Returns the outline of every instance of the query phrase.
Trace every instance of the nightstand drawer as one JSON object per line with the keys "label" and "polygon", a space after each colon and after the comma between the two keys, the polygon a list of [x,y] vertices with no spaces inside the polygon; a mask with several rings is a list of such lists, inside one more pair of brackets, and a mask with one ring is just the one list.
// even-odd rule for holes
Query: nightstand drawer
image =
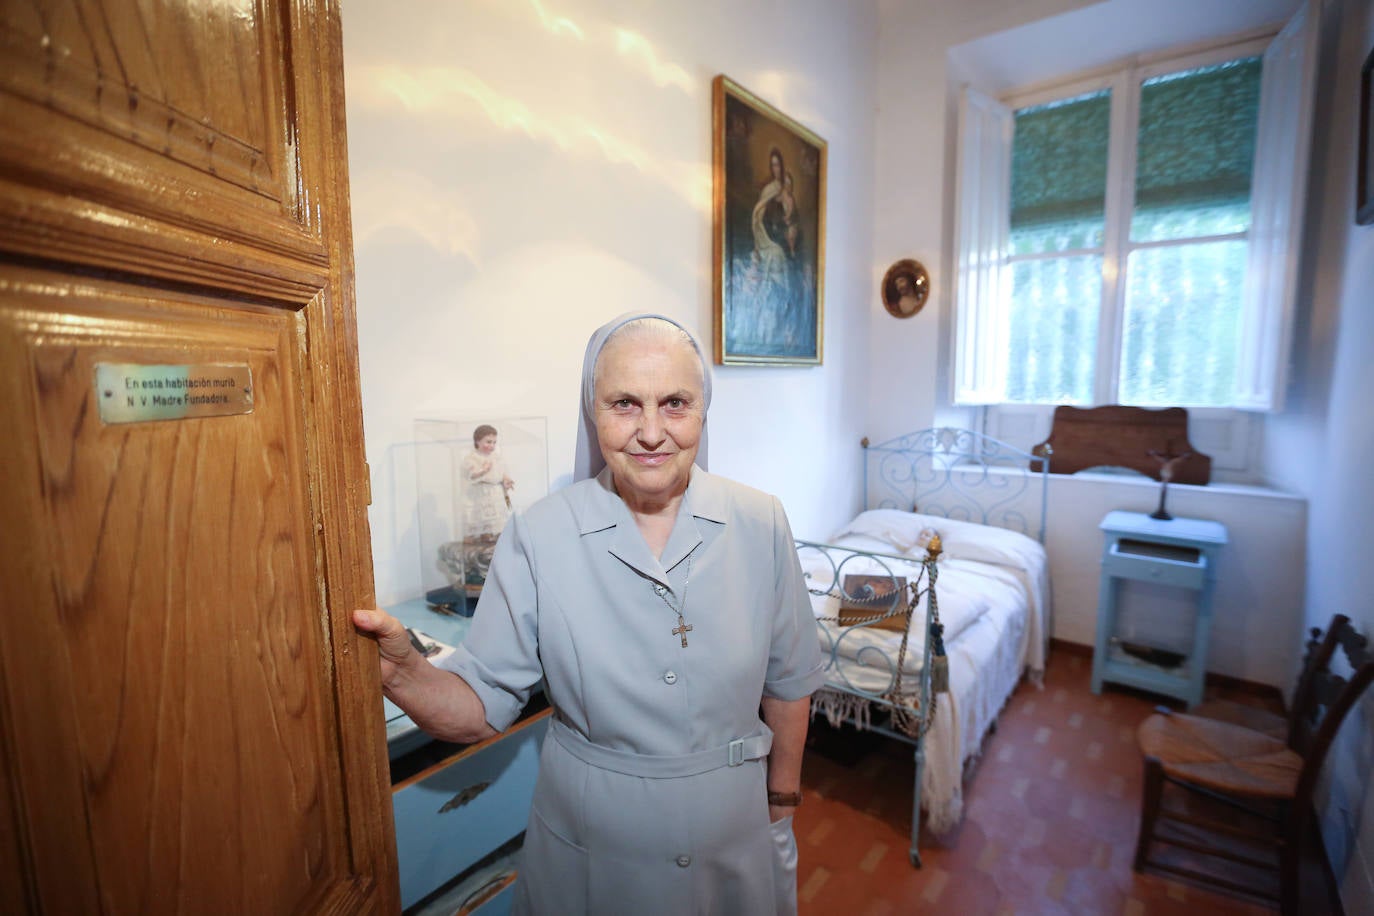
{"label": "nightstand drawer", "polygon": [[396,786],[393,797],[402,901],[406,908],[464,871],[525,829],[538,770],[539,750],[550,719],[547,712],[517,726],[511,733],[439,764]]}
{"label": "nightstand drawer", "polygon": [[1103,559],[1103,574],[1192,589],[1202,589],[1207,575],[1207,557],[1198,549],[1121,539],[1111,544]]}

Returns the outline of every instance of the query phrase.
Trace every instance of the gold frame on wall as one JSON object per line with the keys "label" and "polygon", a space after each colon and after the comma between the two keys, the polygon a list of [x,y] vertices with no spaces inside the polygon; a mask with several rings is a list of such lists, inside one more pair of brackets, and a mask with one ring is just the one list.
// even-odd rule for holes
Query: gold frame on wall
{"label": "gold frame on wall", "polygon": [[[880,288],[881,301],[888,313],[902,319],[914,317],[924,308],[930,294],[930,279],[928,271],[919,261],[908,258],[895,261],[885,273]],[[906,290],[901,287],[900,278],[906,280]]]}
{"label": "gold frame on wall", "polygon": [[821,365],[823,357],[827,141],[720,74],[713,80],[713,303],[715,364],[722,365]]}

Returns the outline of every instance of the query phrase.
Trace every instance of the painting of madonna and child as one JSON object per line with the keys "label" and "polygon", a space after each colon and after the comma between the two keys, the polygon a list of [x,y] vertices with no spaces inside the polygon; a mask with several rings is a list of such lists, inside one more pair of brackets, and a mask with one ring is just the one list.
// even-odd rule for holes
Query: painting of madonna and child
{"label": "painting of madonna and child", "polygon": [[822,361],[826,141],[721,75],[714,81],[715,276],[715,361],[719,364],[819,365]]}

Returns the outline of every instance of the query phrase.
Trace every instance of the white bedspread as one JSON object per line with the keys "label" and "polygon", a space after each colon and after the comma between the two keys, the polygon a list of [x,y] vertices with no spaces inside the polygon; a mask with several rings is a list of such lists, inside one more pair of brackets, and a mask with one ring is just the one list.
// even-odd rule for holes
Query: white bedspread
{"label": "white bedspread", "polygon": [[[840,596],[830,588],[834,573],[829,561],[806,550],[800,557],[809,588],[828,591],[825,595],[812,595],[812,608],[826,636],[821,640],[827,652],[838,641],[837,655],[856,662],[859,668],[847,668],[850,686],[878,694],[890,689],[903,633],[871,626],[850,628],[832,621],[840,614]],[[937,605],[946,645],[954,643],[966,629],[994,607],[1009,607],[1024,615],[1029,609],[1027,591],[1021,577],[1008,568],[961,560],[943,560],[938,563]],[[912,581],[921,574],[921,565],[887,561],[885,569],[873,561],[860,558],[846,563],[840,573],[841,578],[857,573],[903,576]],[[902,667],[903,677],[915,675],[920,670],[923,648],[923,627],[928,615],[924,594],[911,618],[918,623]],[[842,538],[840,547],[867,551],[889,549],[860,537]],[[832,552],[832,556],[844,556],[843,552]]]}
{"label": "white bedspread", "polygon": [[848,546],[883,544],[882,548],[863,546],[856,549],[900,554],[919,558],[924,556],[928,531],[938,532],[942,540],[941,573],[937,593],[942,620],[946,627],[946,641],[954,640],[969,622],[953,614],[946,620],[946,586],[954,598],[955,590],[963,585],[947,581],[945,570],[981,570],[994,578],[1003,579],[1004,574],[986,568],[992,566],[1008,571],[1020,582],[1029,602],[1028,654],[1024,663],[1035,675],[1043,672],[1045,658],[1049,593],[1047,558],[1043,546],[1033,539],[1016,531],[959,520],[889,509],[866,510],[832,536],[830,541]]}
{"label": "white bedspread", "polygon": [[[923,558],[929,530],[939,532],[943,546],[936,589],[950,669],[950,692],[938,698],[935,720],[925,740],[926,764],[922,781],[922,805],[930,828],[938,833],[957,825],[962,815],[962,764],[978,752],[982,739],[1025,670],[1037,681],[1044,668],[1049,594],[1047,560],[1042,545],[1016,532],[962,521],[891,510],[869,510],[833,535],[830,543],[850,549]],[[828,653],[837,638],[840,642],[828,682],[874,693],[890,690],[902,634],[872,627],[844,628],[820,621],[822,646]],[[817,552],[803,549],[798,554],[811,589],[827,589],[833,582],[834,566]],[[917,562],[905,567],[897,560],[883,561],[888,568],[863,568],[874,563],[854,560],[841,567],[840,574],[884,572],[914,578],[921,568]],[[919,673],[924,645],[916,627],[902,669],[904,678]],[[817,617],[836,617],[840,606],[837,596],[812,596]],[[924,602],[911,617],[918,627],[925,627]]]}

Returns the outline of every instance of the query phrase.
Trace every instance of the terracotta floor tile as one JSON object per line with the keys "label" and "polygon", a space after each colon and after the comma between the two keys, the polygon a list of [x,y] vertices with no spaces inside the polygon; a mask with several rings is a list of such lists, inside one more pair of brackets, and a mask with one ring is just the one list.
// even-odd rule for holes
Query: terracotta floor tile
{"label": "terracotta floor tile", "polygon": [[[958,880],[951,883],[941,896],[937,909],[932,908],[930,912],[956,913],[960,916],[994,916],[1005,902],[999,890],[992,882],[971,880]],[[916,912],[920,909],[918,904],[907,912]]]}
{"label": "terracotta floor tile", "polygon": [[1056,822],[1046,835],[1042,843],[1034,847],[1021,846],[1017,854],[1021,861],[1065,868],[1091,866],[1099,846],[1103,845],[1084,824],[1067,824]]}
{"label": "terracotta floor tile", "polygon": [[950,913],[956,916],[1103,914],[1150,916],[1204,912],[1211,916],[1269,913],[1274,910],[1153,874],[1139,875],[1132,870],[1142,778],[1135,729],[1160,701],[1146,694],[1111,688],[1098,697],[1089,691],[1090,663],[1082,654],[1054,654],[1042,690],[1024,682],[1008,704],[964,785],[964,821],[939,837],[922,827],[920,841],[923,869],[909,864],[912,747],[891,739],[813,725],[804,768],[804,801],[794,824],[801,852],[799,895],[802,916]]}

